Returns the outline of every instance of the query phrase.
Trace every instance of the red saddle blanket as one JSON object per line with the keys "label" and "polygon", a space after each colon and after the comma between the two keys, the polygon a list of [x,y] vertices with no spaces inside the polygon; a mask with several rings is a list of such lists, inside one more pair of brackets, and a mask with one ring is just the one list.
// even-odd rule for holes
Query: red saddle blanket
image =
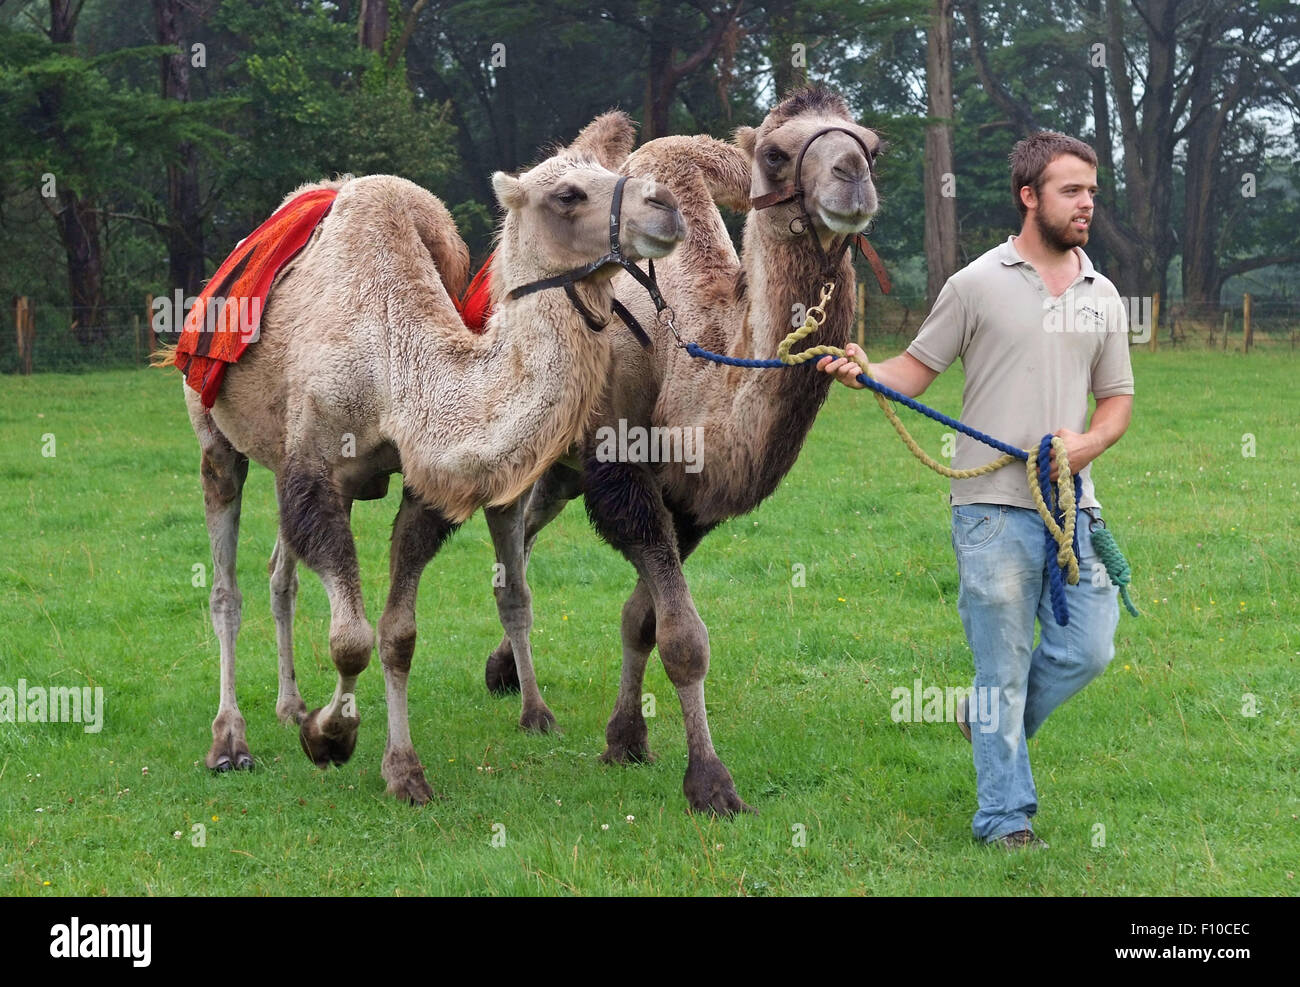
{"label": "red saddle blanket", "polygon": [[453,301],[466,327],[472,332],[482,334],[492,313],[490,293],[491,275],[490,270],[495,251],[493,251],[468,285],[462,299]]}
{"label": "red saddle blanket", "polygon": [[200,394],[204,408],[213,407],[227,366],[236,361],[257,337],[267,296],[277,274],[305,245],[316,227],[332,206],[337,189],[308,190],[285,204],[235,248],[214,274],[187,315],[173,360],[191,387]]}
{"label": "red saddle blanket", "polygon": [[[234,249],[215,273],[187,315],[173,361],[182,372],[189,386],[199,393],[204,408],[212,408],[228,365],[235,362],[258,337],[261,317],[271,287],[278,273],[304,246],[332,205],[338,190],[318,189],[305,192],[285,204]],[[467,288],[463,299],[452,299],[463,321],[472,332],[482,333],[491,314],[490,271],[491,254]]]}

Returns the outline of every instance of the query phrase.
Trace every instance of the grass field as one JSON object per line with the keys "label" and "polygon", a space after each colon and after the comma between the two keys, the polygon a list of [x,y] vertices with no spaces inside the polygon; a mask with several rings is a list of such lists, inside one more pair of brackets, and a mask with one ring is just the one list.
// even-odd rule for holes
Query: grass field
{"label": "grass field", "polygon": [[[618,678],[618,612],[633,583],[630,566],[595,538],[576,503],[544,534],[531,568],[539,678],[563,732],[539,737],[517,730],[518,699],[487,696],[482,662],[500,637],[490,585],[493,554],[481,516],[468,523],[425,573],[411,689],[412,733],[439,799],[419,811],[387,797],[378,770],[384,742],[383,684],[377,657],[360,682],[361,738],[351,763],[322,773],[305,760],[294,731],[275,722],[275,644],[265,571],[276,528],[271,474],[254,466],[245,491],[239,574],[245,601],[238,688],[257,770],[214,777],[202,765],[217,697],[217,646],[193,567],[210,568],[194,442],[176,377],[149,370],[0,379],[0,686],[102,686],[106,702],[101,732],[77,724],[0,723],[0,892],[13,895],[816,894],[1294,895],[1299,891],[1300,533],[1300,393],[1294,356],[1134,352],[1138,407],[1130,434],[1093,468],[1107,516],[1133,564],[1142,619],[1121,618],[1115,662],[1030,742],[1047,853],[1010,855],[976,845],[969,834],[975,783],[969,749],[952,723],[896,724],[890,717],[892,688],[968,683],[972,664],[958,621],[944,482],[912,461],[869,398],[837,387],[790,478],[759,511],[716,530],[686,567],[713,645],[708,691],[714,742],[756,815],[729,822],[686,814],[681,788],[686,749],[675,694],[654,657],[645,688],[657,698],[650,731],[656,764],[622,769],[597,762]],[[296,629],[298,680],[310,707],[333,691],[326,599],[318,580],[304,569]],[[354,512],[369,618],[376,620],[386,591],[386,543],[399,485],[384,503],[358,503]],[[926,400],[955,413],[961,381],[956,370],[938,380]],[[916,429],[934,452],[942,429],[925,422]],[[796,563],[806,567],[806,586],[791,585]]]}

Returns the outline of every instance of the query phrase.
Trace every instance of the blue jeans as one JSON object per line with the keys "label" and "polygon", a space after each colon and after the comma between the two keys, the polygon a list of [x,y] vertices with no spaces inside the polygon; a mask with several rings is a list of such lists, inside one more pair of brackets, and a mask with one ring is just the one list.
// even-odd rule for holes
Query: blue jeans
{"label": "blue jeans", "polygon": [[[1091,518],[1083,511],[1078,512],[1080,577],[1078,585],[1065,585],[1070,623],[1062,629],[1052,614],[1048,564],[1055,565],[1055,553],[1048,554],[1042,521],[1035,510],[994,504],[973,504],[952,507],[952,537],[959,573],[958,609],[975,662],[975,694],[970,698],[970,722],[979,807],[971,823],[975,837],[988,842],[1015,831],[1029,829],[1038,804],[1026,744],[1054,709],[1099,675],[1114,656],[1114,634],[1119,620],[1117,589],[1109,582],[1092,545]],[[1034,648],[1035,620],[1041,625],[1040,644]]]}

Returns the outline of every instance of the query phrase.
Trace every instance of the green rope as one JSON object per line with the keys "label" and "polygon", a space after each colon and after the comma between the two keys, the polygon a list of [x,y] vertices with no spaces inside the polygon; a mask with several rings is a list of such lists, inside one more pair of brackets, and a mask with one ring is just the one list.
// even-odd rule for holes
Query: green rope
{"label": "green rope", "polygon": [[1119,588],[1119,594],[1127,610],[1135,617],[1141,616],[1129,595],[1128,586],[1131,580],[1131,571],[1130,564],[1122,553],[1108,528],[1103,527],[1093,532],[1093,546],[1104,563],[1109,577]]}

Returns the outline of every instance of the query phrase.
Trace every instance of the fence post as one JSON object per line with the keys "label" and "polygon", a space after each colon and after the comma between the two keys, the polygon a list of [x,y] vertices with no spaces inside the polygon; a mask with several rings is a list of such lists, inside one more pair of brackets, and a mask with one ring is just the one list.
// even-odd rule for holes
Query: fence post
{"label": "fence post", "polygon": [[146,314],[147,336],[149,347],[148,351],[150,359],[158,347],[156,336],[153,326],[153,309],[154,297],[151,293],[146,295]]}
{"label": "fence post", "polygon": [[1247,292],[1243,296],[1243,353],[1248,352],[1253,341],[1253,331],[1251,314],[1252,310],[1252,301],[1251,294]]}
{"label": "fence post", "polygon": [[15,321],[17,340],[17,352],[19,364],[19,373],[28,376],[32,375],[33,365],[34,335],[34,313],[28,297],[20,296],[15,299]]}
{"label": "fence post", "polygon": [[1155,353],[1158,349],[1158,335],[1160,304],[1160,292],[1154,292],[1152,296],[1152,305],[1151,309],[1152,329],[1149,345],[1150,352]]}

